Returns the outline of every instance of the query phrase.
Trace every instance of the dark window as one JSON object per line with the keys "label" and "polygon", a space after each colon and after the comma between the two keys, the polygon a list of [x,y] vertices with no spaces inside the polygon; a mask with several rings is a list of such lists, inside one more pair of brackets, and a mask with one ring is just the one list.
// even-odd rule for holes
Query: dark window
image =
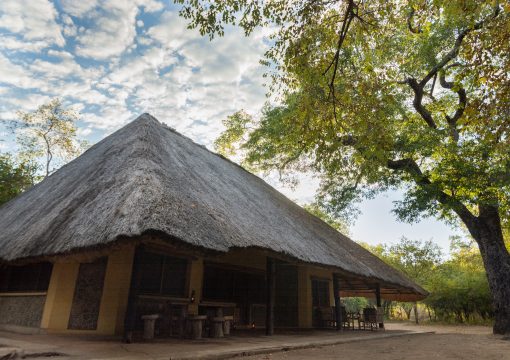
{"label": "dark window", "polygon": [[188,266],[188,259],[177,258],[151,252],[145,252],[143,256],[141,267],[141,281],[140,292],[146,294],[155,294],[185,297]]}
{"label": "dark window", "polygon": [[312,279],[312,292],[313,306],[322,307],[330,307],[329,280],[324,280]]}
{"label": "dark window", "polygon": [[41,263],[22,266],[0,266],[0,292],[40,292],[47,291],[49,285],[52,269],[52,263]]}
{"label": "dark window", "polygon": [[265,303],[265,276],[260,274],[224,268],[210,265],[206,265],[204,269],[203,299],[242,303]]}
{"label": "dark window", "polygon": [[203,297],[208,300],[212,300],[233,301],[234,291],[234,275],[233,271],[222,268],[210,266],[205,266],[204,269],[203,292]]}

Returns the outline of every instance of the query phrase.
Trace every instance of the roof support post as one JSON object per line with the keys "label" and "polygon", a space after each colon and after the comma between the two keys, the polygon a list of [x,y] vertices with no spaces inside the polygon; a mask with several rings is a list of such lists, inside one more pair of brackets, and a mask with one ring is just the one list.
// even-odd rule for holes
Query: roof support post
{"label": "roof support post", "polygon": [[343,331],[343,327],[342,325],[343,323],[341,307],[340,290],[340,275],[335,273],[333,275],[333,289],[334,293],[335,311],[336,329],[340,331]]}
{"label": "roof support post", "polygon": [[135,329],[136,321],[136,308],[137,298],[139,291],[141,283],[141,266],[144,250],[142,243],[136,247],[134,257],[132,270],[130,287],[127,306],[124,323],[124,335],[123,342],[128,343],[133,343],[133,334]]}
{"label": "roof support post", "polygon": [[[376,297],[377,311],[379,312],[381,308],[381,296],[380,285],[378,282],[376,285],[375,294],[376,292]],[[384,328],[384,324],[383,323],[379,323],[379,328]]]}
{"label": "roof support post", "polygon": [[266,270],[266,293],[267,297],[266,302],[266,335],[270,336],[274,334],[274,309],[275,301],[276,279],[276,266],[274,258],[267,257]]}

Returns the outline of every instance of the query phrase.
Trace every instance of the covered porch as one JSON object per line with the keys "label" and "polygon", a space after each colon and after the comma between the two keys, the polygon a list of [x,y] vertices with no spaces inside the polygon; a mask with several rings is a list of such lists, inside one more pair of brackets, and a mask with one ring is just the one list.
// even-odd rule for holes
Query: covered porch
{"label": "covered porch", "polygon": [[[341,297],[356,296],[374,297],[379,308],[382,298],[398,300],[413,300],[422,297],[411,289],[372,278],[359,276],[332,266],[307,263],[270,250],[253,247],[235,248],[225,253],[207,251],[153,235],[148,235],[99,251],[87,251],[62,257],[48,258],[42,264],[16,264],[4,266],[0,302],[0,328],[24,332],[84,335],[121,336],[126,343],[155,339],[220,338],[231,335],[262,334],[268,335],[297,330],[326,329],[344,330],[350,328],[350,317],[341,306]],[[21,281],[21,279],[37,277],[37,281]],[[27,285],[20,289],[19,284]]]}
{"label": "covered porch", "polygon": [[[384,328],[381,304],[382,298],[397,300],[412,300],[421,297],[405,288],[372,278],[361,277],[333,267],[306,263],[268,250],[255,248],[236,248],[224,254],[196,253],[176,249],[158,242],[139,245],[135,250],[129,298],[124,321],[124,341],[131,342],[141,338],[150,339],[151,335],[144,334],[144,319],[154,315],[154,338],[172,337],[183,338],[219,338],[231,335],[261,334],[272,335],[276,332],[299,330],[324,329],[345,330],[365,328],[365,322],[378,323],[368,329]],[[374,319],[365,318],[363,314],[347,314],[340,298],[352,296],[374,298]],[[171,287],[170,283],[182,285]]]}

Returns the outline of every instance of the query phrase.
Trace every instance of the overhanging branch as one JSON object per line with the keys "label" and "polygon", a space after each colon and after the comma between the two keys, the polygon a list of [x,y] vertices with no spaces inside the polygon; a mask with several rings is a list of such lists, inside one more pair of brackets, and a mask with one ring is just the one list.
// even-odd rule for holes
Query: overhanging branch
{"label": "overhanging branch", "polygon": [[[436,79],[439,73],[440,81],[445,80],[441,84],[444,88],[443,83],[447,86],[450,84],[444,78],[444,73],[442,78],[440,73],[449,68],[448,64],[457,57],[464,39],[470,32],[481,29],[490,21],[497,17],[501,11],[499,4],[496,4],[492,14],[486,18],[476,23],[472,26],[460,31],[451,50],[419,81],[411,77],[401,82],[409,85],[414,93],[413,106],[430,128],[437,129],[437,125],[432,115],[422,103],[424,92],[424,88],[431,79]],[[459,97],[459,106],[452,118],[447,116],[447,120],[450,127],[453,138],[457,141],[459,135],[456,127],[456,123],[463,113],[467,102],[466,93],[464,89],[459,89],[457,93]],[[411,32],[416,33],[410,23],[415,10],[411,10],[408,19],[408,26]],[[453,84],[449,88],[453,88]]]}
{"label": "overhanging branch", "polygon": [[410,175],[417,185],[428,192],[440,203],[453,210],[467,226],[471,226],[477,222],[477,219],[461,201],[439,189],[421,170],[417,163],[413,159],[405,158],[406,159],[388,160],[387,167],[395,171],[402,171]]}

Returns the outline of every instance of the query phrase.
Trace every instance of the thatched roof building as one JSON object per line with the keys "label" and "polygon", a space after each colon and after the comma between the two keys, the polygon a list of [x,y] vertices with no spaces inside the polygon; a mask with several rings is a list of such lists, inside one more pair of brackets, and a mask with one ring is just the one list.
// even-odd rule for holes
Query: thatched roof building
{"label": "thatched roof building", "polygon": [[361,279],[376,279],[402,296],[412,299],[424,298],[426,292],[399,272],[386,264],[354,242],[294,203],[259,178],[232,162],[208,150],[159,122],[149,114],[143,114],[137,119],[95,145],[78,158],[63,167],[40,183],[0,208],[0,259],[5,262],[43,258],[87,250],[103,248],[120,241],[125,242],[147,233],[165,234],[168,240],[209,251],[226,252],[234,248],[257,248],[270,250],[301,262],[331,267]]}

